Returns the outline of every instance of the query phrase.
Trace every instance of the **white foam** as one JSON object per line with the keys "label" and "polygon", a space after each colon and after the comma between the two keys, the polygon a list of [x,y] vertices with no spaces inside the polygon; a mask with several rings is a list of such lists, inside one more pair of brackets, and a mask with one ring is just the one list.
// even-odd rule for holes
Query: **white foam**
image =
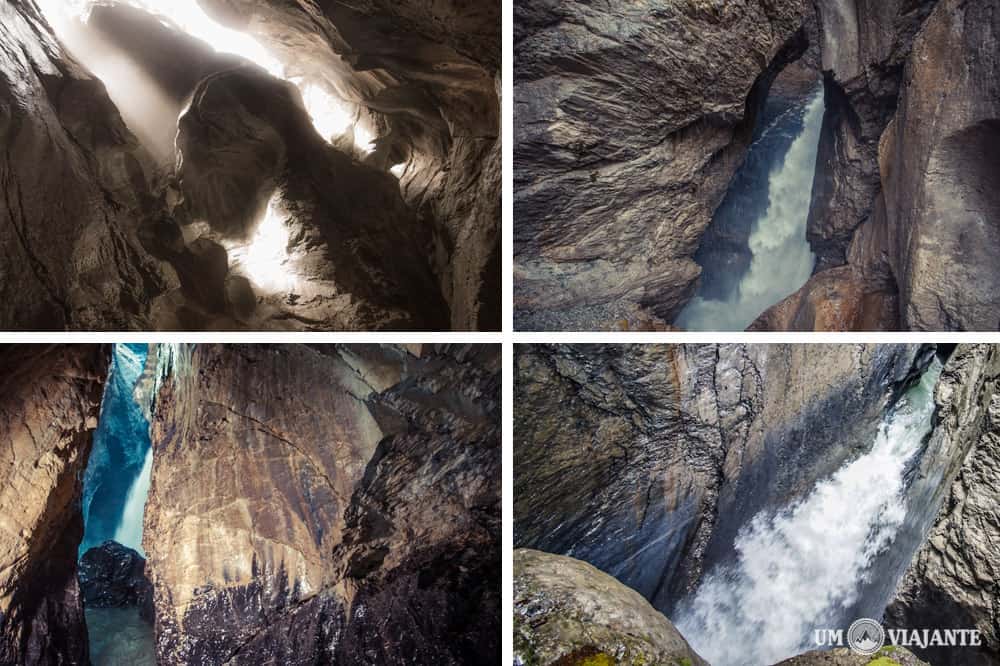
{"label": "white foam", "polygon": [[936,360],[917,385],[909,390],[881,425],[871,450],[819,483],[806,498],[774,515],[761,512],[736,536],[736,564],[709,572],[696,592],[693,602],[681,605],[675,625],[699,654],[715,666],[747,666],[772,664],[812,648],[812,630],[818,628],[842,628],[835,625],[839,613],[853,604],[869,578],[871,562],[892,543],[906,516],[903,472],[930,430],[934,405],[932,392],[941,368]]}

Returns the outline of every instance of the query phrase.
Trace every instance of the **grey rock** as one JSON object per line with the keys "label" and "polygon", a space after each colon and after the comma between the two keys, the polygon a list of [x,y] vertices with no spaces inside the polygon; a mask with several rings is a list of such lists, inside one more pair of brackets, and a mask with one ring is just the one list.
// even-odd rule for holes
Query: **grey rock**
{"label": "grey rock", "polygon": [[[692,259],[703,233],[746,149],[754,123],[753,118],[774,77],[808,48],[804,19],[811,11],[806,2],[724,2],[720,0],[653,0],[615,5],[549,1],[517,4],[515,11],[515,201],[514,260],[516,325],[520,328],[579,329],[589,325],[593,307],[606,306],[617,314],[638,307],[648,311],[640,320],[654,317],[669,322],[693,294],[700,267]],[[613,319],[598,328],[619,328]]]}
{"label": "grey rock", "polygon": [[637,593],[588,564],[575,559],[528,549],[517,549],[514,553],[514,654],[516,662],[528,666],[545,666],[552,664],[571,666],[594,663],[611,663],[624,665],[707,666],[669,621]]}

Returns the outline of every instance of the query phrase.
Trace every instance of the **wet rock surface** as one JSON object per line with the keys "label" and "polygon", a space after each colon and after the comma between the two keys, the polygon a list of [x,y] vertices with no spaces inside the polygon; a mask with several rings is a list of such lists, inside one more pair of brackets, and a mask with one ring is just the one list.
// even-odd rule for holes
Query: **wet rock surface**
{"label": "wet rock surface", "polygon": [[803,25],[812,8],[806,2],[643,2],[617,6],[567,2],[521,3],[515,7],[515,304],[518,327],[529,329],[618,328],[616,320],[590,325],[589,317],[596,305],[621,312],[639,306],[668,323],[693,294],[699,269],[692,256],[743,155],[754,126],[754,116],[773,78],[808,48],[808,31]]}
{"label": "wet rock surface", "polygon": [[[451,664],[493,661],[499,653],[500,510],[499,505],[499,348],[473,347],[396,347],[364,346],[199,346],[180,360],[160,393],[153,425],[154,469],[144,522],[157,617],[157,652],[159,660],[217,663],[253,658],[293,664],[332,663],[401,664],[413,662]],[[196,554],[183,546],[200,543]]]}
{"label": "wet rock surface", "polygon": [[669,621],[636,592],[586,563],[575,559],[528,549],[517,549],[514,553],[514,659],[525,666],[605,664],[638,665],[647,664],[708,665],[693,650]]}
{"label": "wet rock surface", "polygon": [[30,665],[87,663],[88,643],[81,596],[76,577],[77,546],[84,532],[78,501],[82,491],[81,482],[90,448],[91,431],[95,428],[111,351],[102,345],[57,346],[43,345],[4,346],[0,350],[0,535],[0,662]]}
{"label": "wet rock surface", "polygon": [[146,561],[139,553],[114,541],[110,540],[85,552],[80,559],[77,573],[83,605],[88,608],[112,608],[137,607],[144,619],[149,622],[153,622],[152,603],[152,587],[145,573]]}
{"label": "wet rock surface", "polygon": [[[886,611],[884,621],[887,626],[900,628],[977,629],[981,632],[983,647],[961,649],[939,648],[913,649],[921,656],[937,666],[995,664],[1000,656],[1000,637],[996,625],[998,598],[995,546],[1000,534],[995,518],[997,509],[997,469],[1000,462],[1000,371],[995,354],[991,354],[979,379],[981,390],[971,393],[954,390],[955,398],[944,419],[945,428],[952,432],[953,445],[957,450],[943,476],[939,492],[946,496],[924,544],[911,563]],[[975,372],[970,362],[956,370],[967,376]]]}

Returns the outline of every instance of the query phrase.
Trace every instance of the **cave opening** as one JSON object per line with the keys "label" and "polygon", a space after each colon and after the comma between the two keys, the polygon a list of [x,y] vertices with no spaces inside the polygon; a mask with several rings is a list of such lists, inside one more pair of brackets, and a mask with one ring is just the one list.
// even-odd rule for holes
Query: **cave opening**
{"label": "cave opening", "polygon": [[[84,187],[104,188],[107,201],[84,198],[99,222],[103,206],[114,214],[114,228],[104,232],[126,243],[120,273],[129,273],[120,326],[159,330],[477,330],[498,320],[496,300],[483,295],[483,288],[498,284],[490,252],[499,245],[499,110],[498,81],[489,43],[480,48],[464,34],[487,26],[493,11],[477,12],[442,30],[434,11],[421,12],[416,27],[406,8],[313,3],[229,3],[222,0],[18,0],[38,48],[30,59],[39,63],[29,93],[45,103],[46,114],[35,123],[57,150],[73,155],[72,174]],[[53,216],[62,214],[59,197],[52,197]],[[87,279],[102,282],[99,270]]]}
{"label": "cave opening", "polygon": [[78,575],[93,664],[155,664],[152,599],[152,589],[146,574],[145,551],[142,546],[144,509],[150,485],[153,455],[149,431],[149,417],[154,389],[153,367],[157,353],[145,344],[115,344],[97,426],[83,481],[82,510],[85,532],[78,550]]}
{"label": "cave opening", "polygon": [[805,79],[799,71],[798,89],[790,93],[784,86],[770,91],[763,110],[759,115],[745,160],[736,173],[701,242],[695,258],[702,270],[696,295],[677,316],[674,323],[683,329],[718,331],[744,330],[767,309],[798,290],[809,279],[815,264],[815,257],[807,239],[807,224],[825,106],[825,90],[813,71]]}

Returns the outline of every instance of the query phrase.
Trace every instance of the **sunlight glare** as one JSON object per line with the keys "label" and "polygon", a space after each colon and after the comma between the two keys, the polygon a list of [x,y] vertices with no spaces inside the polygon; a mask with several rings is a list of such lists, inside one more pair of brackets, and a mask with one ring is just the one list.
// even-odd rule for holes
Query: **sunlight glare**
{"label": "sunlight glare", "polygon": [[290,259],[287,249],[290,237],[288,228],[285,223],[286,215],[280,204],[280,193],[276,192],[270,199],[264,217],[251,239],[246,243],[223,242],[230,256],[232,272],[243,275],[250,280],[256,288],[268,293],[278,293],[290,291],[297,281],[289,265]]}

